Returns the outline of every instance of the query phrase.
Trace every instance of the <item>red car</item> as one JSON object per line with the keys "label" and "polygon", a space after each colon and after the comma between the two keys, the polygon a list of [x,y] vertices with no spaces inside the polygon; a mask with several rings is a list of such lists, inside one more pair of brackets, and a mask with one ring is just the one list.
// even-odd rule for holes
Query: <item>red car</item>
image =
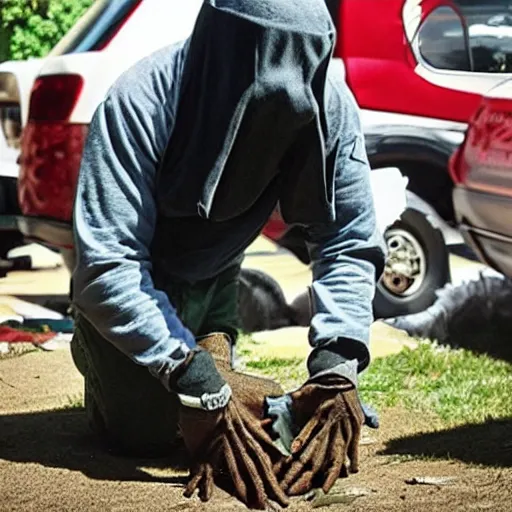
{"label": "red car", "polygon": [[[361,106],[368,155],[373,168],[396,167],[409,178],[408,209],[399,221],[386,235],[390,255],[383,278],[379,284],[375,305],[379,316],[393,316],[422,310],[435,300],[435,291],[450,279],[446,242],[458,242],[452,200],[453,182],[447,170],[449,157],[463,140],[468,121],[482,95],[511,71],[502,33],[508,22],[508,7],[494,0],[326,0],[338,29],[336,56],[345,63],[347,81]],[[74,187],[87,126],[107,80],[114,79],[113,71],[136,54],[139,45],[149,50],[147,42],[167,37],[170,42],[187,23],[179,22],[186,8],[198,1],[162,0],[161,7],[176,13],[163,17],[153,4],[158,0],[121,0],[117,2],[97,0],[86,21],[74,28],[43,65],[35,85],[23,138],[19,194],[22,215],[19,225],[26,236],[69,251],[72,241],[70,220]],[[300,229],[291,233],[277,221],[267,227],[266,234],[283,242],[282,232],[287,232],[285,243],[304,259]],[[173,28],[160,31],[162,20],[173,20]],[[99,58],[113,55],[116,45],[121,50],[115,59]]]}
{"label": "red car", "polygon": [[482,101],[472,120],[464,143],[455,154],[451,163],[451,172],[456,185],[454,192],[454,202],[458,221],[465,239],[482,261],[506,275],[512,278],[512,81],[508,80],[492,90]]}

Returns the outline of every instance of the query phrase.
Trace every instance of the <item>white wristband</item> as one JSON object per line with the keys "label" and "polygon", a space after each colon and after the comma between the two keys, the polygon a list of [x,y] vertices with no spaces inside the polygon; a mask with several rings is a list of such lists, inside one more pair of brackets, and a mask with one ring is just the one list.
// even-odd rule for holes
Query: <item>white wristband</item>
{"label": "white wristband", "polygon": [[197,397],[181,394],[177,394],[182,405],[186,407],[211,411],[220,409],[226,407],[232,395],[232,391],[229,385],[226,382],[217,393],[204,393],[201,397]]}

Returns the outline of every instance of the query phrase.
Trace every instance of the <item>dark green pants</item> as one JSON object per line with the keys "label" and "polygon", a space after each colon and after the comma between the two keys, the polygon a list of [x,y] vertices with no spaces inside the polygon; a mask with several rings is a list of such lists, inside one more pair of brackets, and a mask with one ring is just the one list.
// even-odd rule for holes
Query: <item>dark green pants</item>
{"label": "dark green pants", "polygon": [[[90,425],[110,450],[120,454],[139,456],[164,456],[171,453],[177,430],[177,397],[166,390],[160,382],[150,374],[147,368],[137,365],[100,335],[94,327],[79,313],[76,318],[75,331],[71,346],[74,361],[85,380],[85,407]],[[183,323],[198,337],[213,332],[224,332],[236,338],[238,327],[238,291],[239,267],[232,267],[216,278],[193,285],[174,284],[165,288]]]}

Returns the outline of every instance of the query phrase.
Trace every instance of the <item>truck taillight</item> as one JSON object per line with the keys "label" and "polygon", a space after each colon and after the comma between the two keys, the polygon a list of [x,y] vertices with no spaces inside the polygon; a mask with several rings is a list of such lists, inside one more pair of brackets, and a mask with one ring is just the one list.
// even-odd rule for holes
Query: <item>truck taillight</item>
{"label": "truck taillight", "polygon": [[74,197],[83,149],[89,125],[49,122],[35,122],[31,120],[24,129],[22,139],[20,165],[20,173],[18,183],[18,194],[21,210],[24,215],[55,219],[66,222],[71,222]]}
{"label": "truck taillight", "polygon": [[52,122],[64,121],[68,120],[83,88],[83,79],[80,75],[72,74],[57,74],[55,75],[48,75],[37,78],[32,88],[30,101],[29,114],[29,121]]}
{"label": "truck taillight", "polygon": [[467,164],[465,161],[464,156],[465,142],[460,146],[459,146],[451,156],[449,160],[448,168],[450,176],[452,179],[455,185],[460,185],[464,183],[464,180],[467,174],[468,168]]}

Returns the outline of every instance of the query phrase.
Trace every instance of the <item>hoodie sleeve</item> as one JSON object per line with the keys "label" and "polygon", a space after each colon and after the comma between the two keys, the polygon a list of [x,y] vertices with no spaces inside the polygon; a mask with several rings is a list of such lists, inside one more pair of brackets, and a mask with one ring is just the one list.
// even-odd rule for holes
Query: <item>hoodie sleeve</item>
{"label": "hoodie sleeve", "polygon": [[378,229],[370,181],[370,169],[366,154],[357,105],[347,86],[343,83],[335,88],[337,108],[333,114],[338,118],[336,151],[335,186],[335,204],[337,221],[331,224],[309,226],[310,253],[313,263],[313,281],[310,289],[313,309],[313,316],[309,337],[313,349],[308,361],[308,369],[312,378],[327,374],[338,374],[356,383],[358,373],[366,368],[370,361],[369,346],[370,327],[373,320],[372,303],[375,291],[375,284],[383,269],[385,255],[383,238]]}
{"label": "hoodie sleeve", "polygon": [[184,327],[165,293],[156,289],[152,280],[152,269],[150,250],[157,214],[155,202],[155,178],[160,154],[169,136],[172,116],[164,99],[157,97],[162,87],[145,87],[143,82],[131,88],[129,80],[125,80],[124,87],[117,87],[98,108],[90,125],[90,130],[83,156],[74,209],[74,231],[78,262],[73,277],[74,304],[77,310],[109,341],[138,364],[148,367],[153,374],[166,382],[168,376],[185,358],[190,349],[195,347],[195,340],[191,332]]}

